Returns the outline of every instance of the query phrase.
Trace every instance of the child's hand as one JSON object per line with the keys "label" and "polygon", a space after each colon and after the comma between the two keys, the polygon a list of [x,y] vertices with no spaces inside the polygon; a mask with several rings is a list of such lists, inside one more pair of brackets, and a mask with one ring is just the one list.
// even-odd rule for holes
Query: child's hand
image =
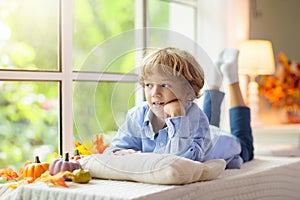
{"label": "child's hand", "polygon": [[120,150],[113,153],[111,154],[114,155],[123,156],[124,155],[136,153],[140,153],[140,151],[136,151],[132,149],[122,149],[124,150]]}
{"label": "child's hand", "polygon": [[173,100],[165,104],[164,107],[165,116],[166,118],[170,117],[183,116],[185,115],[185,112],[184,107],[183,107],[181,102],[177,99],[175,100]]}

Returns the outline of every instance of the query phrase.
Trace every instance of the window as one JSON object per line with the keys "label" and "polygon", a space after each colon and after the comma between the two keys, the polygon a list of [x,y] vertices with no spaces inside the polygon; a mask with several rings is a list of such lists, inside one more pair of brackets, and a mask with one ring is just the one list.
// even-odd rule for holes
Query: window
{"label": "window", "polygon": [[5,0],[0,2],[0,8],[1,12],[0,17],[0,60],[1,62],[0,69],[15,70],[37,70],[58,71],[58,30],[59,28],[58,23],[59,13],[58,0],[44,0],[46,1],[31,0],[27,1],[23,0],[18,1],[16,0]]}
{"label": "window", "polygon": [[53,152],[58,151],[59,139],[58,125],[59,117],[59,105],[57,100],[59,95],[59,82],[49,82],[17,81],[1,81],[0,84],[0,122],[0,168],[18,164],[19,166],[27,160],[33,160],[32,155],[39,153],[39,156],[44,160]]}
{"label": "window", "polygon": [[72,20],[73,27],[72,32],[72,67],[76,75],[72,85],[73,91],[73,132],[76,140],[82,141],[85,139],[91,141],[95,134],[115,132],[120,124],[125,118],[127,110],[135,104],[135,88],[137,78],[134,70],[135,66],[134,35],[125,33],[134,29],[134,0],[121,1],[97,0],[90,1],[82,0],[73,1]]}
{"label": "window", "polygon": [[[196,1],[167,1],[155,0],[153,1],[149,1],[149,26],[152,27],[159,28],[164,30],[168,30],[184,36],[196,41],[196,28],[197,30],[196,18],[197,10]],[[154,38],[150,41],[155,42],[160,38]],[[158,41],[162,42],[161,40]]]}
{"label": "window", "polygon": [[[49,161],[53,152],[73,151],[74,147],[74,141],[90,140],[96,134],[103,133],[112,135],[123,122],[128,109],[132,107],[143,98],[142,91],[137,82],[137,75],[138,65],[146,49],[160,47],[167,44],[162,42],[161,31],[165,33],[175,32],[195,40],[196,34],[196,1],[126,0],[74,0],[43,0],[5,0],[0,3],[0,117],[0,168],[14,166],[17,170],[27,160],[33,160],[35,155],[39,155],[42,161]],[[176,23],[183,19],[183,23]]]}
{"label": "window", "polygon": [[58,1],[52,0],[39,1],[39,0],[6,0],[0,2],[0,89],[0,168],[13,166],[18,170],[26,160],[33,160],[33,155],[38,153],[43,161],[53,152],[58,152],[60,141],[60,115],[61,115],[59,102],[60,94],[60,81],[58,69],[59,51],[58,45],[59,13]]}

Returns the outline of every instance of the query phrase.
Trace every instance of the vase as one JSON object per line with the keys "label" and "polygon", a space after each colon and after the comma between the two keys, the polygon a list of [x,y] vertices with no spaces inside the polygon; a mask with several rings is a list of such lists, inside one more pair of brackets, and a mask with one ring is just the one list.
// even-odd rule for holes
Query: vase
{"label": "vase", "polygon": [[295,110],[297,109],[289,109],[291,110],[287,110],[286,114],[287,122],[290,123],[294,123],[292,124],[296,123],[300,123],[300,111],[299,109]]}

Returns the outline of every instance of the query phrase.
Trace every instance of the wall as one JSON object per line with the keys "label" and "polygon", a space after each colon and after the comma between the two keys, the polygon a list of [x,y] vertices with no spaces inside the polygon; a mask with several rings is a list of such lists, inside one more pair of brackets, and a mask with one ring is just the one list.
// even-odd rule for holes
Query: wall
{"label": "wall", "polygon": [[[219,53],[225,48],[238,48],[239,43],[249,38],[249,0],[198,0],[198,36],[198,42],[211,58],[214,62],[216,60]],[[229,115],[228,111],[229,105],[229,95],[226,95],[225,99],[222,105],[221,112],[221,119],[220,126],[224,129],[229,130]],[[228,91],[227,84],[223,83],[221,90],[222,90],[226,93]],[[242,87],[242,91],[246,91],[244,88],[246,85],[242,79],[239,79],[244,83],[239,85]],[[212,74],[206,72],[206,77],[212,76]],[[201,101],[199,101],[199,105],[203,105]]]}
{"label": "wall", "polygon": [[233,47],[237,48],[239,43],[244,40],[249,38],[249,5],[248,0],[199,0],[198,25],[198,37],[199,43],[207,52],[212,58],[214,61],[217,57],[217,56],[224,48]]}
{"label": "wall", "polygon": [[266,39],[272,41],[275,55],[278,55],[279,52],[284,52],[288,58],[294,61],[300,61],[300,17],[299,13],[300,5],[300,0],[250,0],[250,28],[249,39]]}

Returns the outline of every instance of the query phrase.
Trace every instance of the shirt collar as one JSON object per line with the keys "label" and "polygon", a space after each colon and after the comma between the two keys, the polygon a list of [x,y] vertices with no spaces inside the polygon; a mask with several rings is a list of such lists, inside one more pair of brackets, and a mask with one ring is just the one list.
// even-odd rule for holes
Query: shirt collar
{"label": "shirt collar", "polygon": [[143,128],[145,132],[145,136],[153,140],[154,138],[154,134],[151,123],[151,119],[152,119],[154,114],[153,113],[150,108],[149,108],[145,115],[144,121],[143,124]]}
{"label": "shirt collar", "polygon": [[143,127],[145,127],[149,125],[151,120],[153,116],[153,112],[151,110],[149,106],[148,109],[146,113],[145,114],[144,120],[143,123]]}

